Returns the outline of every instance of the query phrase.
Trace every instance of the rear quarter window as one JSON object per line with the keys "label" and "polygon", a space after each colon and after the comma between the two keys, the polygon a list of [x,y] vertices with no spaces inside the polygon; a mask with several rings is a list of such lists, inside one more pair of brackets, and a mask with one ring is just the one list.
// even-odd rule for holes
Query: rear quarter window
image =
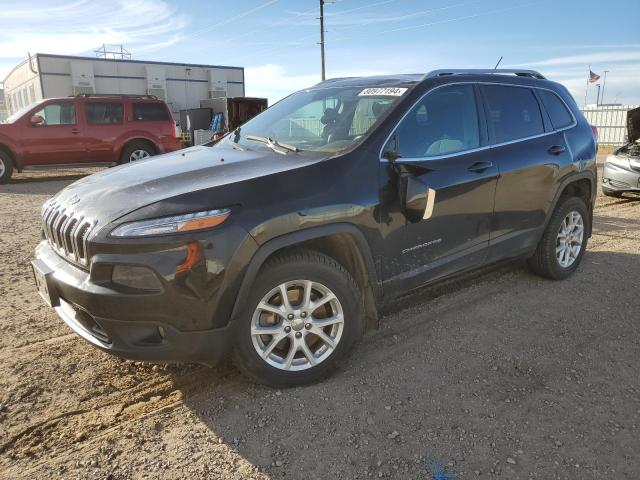
{"label": "rear quarter window", "polygon": [[539,104],[531,88],[496,85],[484,85],[483,88],[488,109],[488,122],[493,135],[494,143],[501,143],[526,138],[544,133],[544,126]]}
{"label": "rear quarter window", "polygon": [[156,103],[133,103],[133,117],[134,121],[169,121],[169,114],[164,104]]}
{"label": "rear quarter window", "polygon": [[574,120],[571,114],[562,100],[553,92],[546,90],[538,90],[539,95],[555,129],[561,129],[572,125]]}

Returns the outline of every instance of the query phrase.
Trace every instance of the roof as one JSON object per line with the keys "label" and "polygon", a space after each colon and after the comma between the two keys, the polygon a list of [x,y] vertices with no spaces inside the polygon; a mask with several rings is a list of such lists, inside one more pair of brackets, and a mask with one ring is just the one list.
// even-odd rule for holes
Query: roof
{"label": "roof", "polygon": [[235,69],[244,70],[244,67],[229,66],[221,65],[194,64],[184,63],[165,62],[141,60],[114,59],[95,57],[76,56],[49,54],[36,53],[35,56],[45,58],[57,58],[73,60],[79,60],[100,61],[109,62],[128,63],[147,64],[164,65],[203,68],[214,68]]}
{"label": "roof", "polygon": [[379,76],[361,77],[350,77],[330,79],[316,84],[313,88],[342,87],[394,87],[415,85],[424,80],[431,79],[439,79],[455,77],[460,77],[471,78],[475,80],[481,79],[485,80],[490,79],[495,81],[497,77],[507,78],[515,84],[522,83],[526,83],[526,80],[543,81],[547,79],[537,71],[520,69],[515,70],[511,69],[449,69],[447,70],[435,70],[425,74],[403,74]]}

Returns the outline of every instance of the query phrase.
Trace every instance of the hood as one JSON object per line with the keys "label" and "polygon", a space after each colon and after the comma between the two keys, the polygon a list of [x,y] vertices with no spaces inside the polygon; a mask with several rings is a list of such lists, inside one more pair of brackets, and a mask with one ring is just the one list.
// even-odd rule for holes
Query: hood
{"label": "hood", "polygon": [[633,143],[639,139],[640,139],[640,107],[635,109],[627,111],[627,127],[628,143]]}
{"label": "hood", "polygon": [[52,199],[55,203],[104,225],[140,208],[176,196],[222,186],[304,167],[327,158],[318,153],[280,154],[264,149],[240,151],[225,145],[219,144],[213,147],[198,146],[108,169],[81,179],[62,190]]}

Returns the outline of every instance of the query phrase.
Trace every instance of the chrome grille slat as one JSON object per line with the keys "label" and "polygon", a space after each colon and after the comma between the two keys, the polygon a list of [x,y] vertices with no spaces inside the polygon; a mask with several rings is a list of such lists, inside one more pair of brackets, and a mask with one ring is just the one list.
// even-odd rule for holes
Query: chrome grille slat
{"label": "chrome grille slat", "polygon": [[77,222],[74,226],[70,235],[73,243],[74,259],[77,263],[79,260],[79,242],[77,236],[79,230],[83,224],[84,216],[81,215],[77,218]]}
{"label": "chrome grille slat", "polygon": [[43,230],[47,241],[57,253],[73,263],[86,266],[88,263],[88,240],[97,222],[86,217],[80,213],[76,212],[69,208],[65,208],[55,202],[51,202],[42,209],[42,214]]}

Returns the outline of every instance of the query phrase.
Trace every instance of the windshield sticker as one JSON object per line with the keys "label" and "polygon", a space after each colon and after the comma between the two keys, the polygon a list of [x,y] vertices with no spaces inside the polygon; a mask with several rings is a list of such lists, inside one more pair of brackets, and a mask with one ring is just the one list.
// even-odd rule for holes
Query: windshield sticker
{"label": "windshield sticker", "polygon": [[361,91],[357,96],[402,96],[409,88],[397,87],[388,87],[386,88],[367,88]]}

